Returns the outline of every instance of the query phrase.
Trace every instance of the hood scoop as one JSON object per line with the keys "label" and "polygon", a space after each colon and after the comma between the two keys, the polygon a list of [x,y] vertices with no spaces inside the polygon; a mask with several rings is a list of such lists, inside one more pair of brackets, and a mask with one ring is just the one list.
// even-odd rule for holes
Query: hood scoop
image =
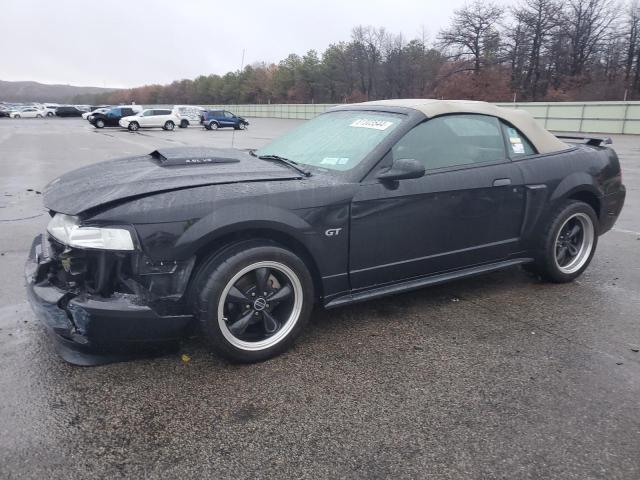
{"label": "hood scoop", "polygon": [[51,210],[72,215],[134,197],[139,197],[164,192],[204,186],[235,183],[298,180],[302,177],[287,167],[274,162],[264,161],[254,157],[245,151],[204,147],[178,147],[176,148],[161,148],[148,155],[128,157],[94,163],[67,173],[50,183],[43,192],[45,206]]}
{"label": "hood scoop", "polygon": [[160,166],[165,167],[177,166],[194,165],[227,164],[240,162],[239,158],[234,158],[222,156],[219,149],[212,148],[192,147],[179,147],[173,148],[157,149],[149,155],[156,160]]}

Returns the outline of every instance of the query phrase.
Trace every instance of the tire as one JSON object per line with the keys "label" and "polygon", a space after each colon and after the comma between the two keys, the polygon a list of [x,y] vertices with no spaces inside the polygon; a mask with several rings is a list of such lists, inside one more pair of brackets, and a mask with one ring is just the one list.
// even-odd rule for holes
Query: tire
{"label": "tire", "polygon": [[128,127],[127,127],[129,131],[134,132],[138,131],[140,127],[138,123],[138,122],[133,121],[129,123]]}
{"label": "tire", "polygon": [[536,242],[534,256],[535,260],[533,264],[528,264],[526,270],[539,274],[543,279],[556,283],[564,283],[569,282],[580,276],[588,266],[596,250],[598,238],[598,221],[595,211],[586,203],[574,200],[568,200],[559,205],[544,225]]}
{"label": "tire", "polygon": [[211,130],[217,130],[219,128],[219,124],[216,122],[210,122],[208,126],[208,129]]}
{"label": "tire", "polygon": [[42,118],[44,117],[40,114],[38,114],[37,113],[36,118]]}
{"label": "tire", "polygon": [[247,126],[245,123],[240,123],[238,127],[241,130],[245,130]]}
{"label": "tire", "polygon": [[179,127],[180,128],[187,128],[189,126],[189,122],[186,120],[181,120]]}
{"label": "tire", "polygon": [[49,117],[53,117],[54,115],[55,114],[51,112],[47,112],[46,116]]}
{"label": "tire", "polygon": [[163,127],[164,130],[171,131],[175,128],[175,124],[171,121],[166,121]]}
{"label": "tire", "polygon": [[95,127],[100,129],[105,127],[105,123],[104,120],[100,119],[97,119],[95,123]]}
{"label": "tire", "polygon": [[17,114],[12,118],[19,119],[22,117],[18,114]]}
{"label": "tire", "polygon": [[312,311],[314,295],[312,278],[304,262],[292,252],[271,241],[251,240],[233,245],[210,257],[203,262],[190,288],[192,303],[206,341],[213,352],[233,362],[248,363],[264,361],[288,350],[305,327]]}

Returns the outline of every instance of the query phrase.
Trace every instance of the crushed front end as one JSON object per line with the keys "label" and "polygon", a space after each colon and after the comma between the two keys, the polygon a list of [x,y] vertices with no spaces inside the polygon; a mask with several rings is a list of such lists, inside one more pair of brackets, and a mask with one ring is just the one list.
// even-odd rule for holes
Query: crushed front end
{"label": "crushed front end", "polygon": [[175,346],[193,319],[185,304],[184,295],[195,259],[183,261],[160,261],[149,259],[138,245],[128,250],[114,250],[73,246],[67,243],[82,243],[81,234],[70,242],[63,242],[49,232],[34,238],[25,270],[29,301],[33,309],[56,340],[57,351],[68,362],[81,365],[92,365],[127,359]]}

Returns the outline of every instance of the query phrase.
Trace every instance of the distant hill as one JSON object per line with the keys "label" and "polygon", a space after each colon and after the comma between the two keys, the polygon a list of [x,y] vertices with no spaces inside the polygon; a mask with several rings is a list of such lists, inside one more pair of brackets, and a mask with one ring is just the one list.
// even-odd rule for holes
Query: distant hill
{"label": "distant hill", "polygon": [[96,87],[82,87],[67,85],[44,84],[31,81],[4,81],[0,80],[0,101],[17,102],[48,102],[61,103],[72,102],[83,96],[90,97],[97,94],[110,92],[115,89]]}

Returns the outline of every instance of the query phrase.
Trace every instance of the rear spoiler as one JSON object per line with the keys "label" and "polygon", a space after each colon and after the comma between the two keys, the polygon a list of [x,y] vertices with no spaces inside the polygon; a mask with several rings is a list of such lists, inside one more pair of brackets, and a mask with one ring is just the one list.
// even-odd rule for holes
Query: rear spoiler
{"label": "rear spoiler", "polygon": [[564,134],[554,134],[558,139],[577,140],[584,140],[586,145],[595,146],[609,145],[612,144],[612,139],[609,137],[601,137],[584,135]]}

